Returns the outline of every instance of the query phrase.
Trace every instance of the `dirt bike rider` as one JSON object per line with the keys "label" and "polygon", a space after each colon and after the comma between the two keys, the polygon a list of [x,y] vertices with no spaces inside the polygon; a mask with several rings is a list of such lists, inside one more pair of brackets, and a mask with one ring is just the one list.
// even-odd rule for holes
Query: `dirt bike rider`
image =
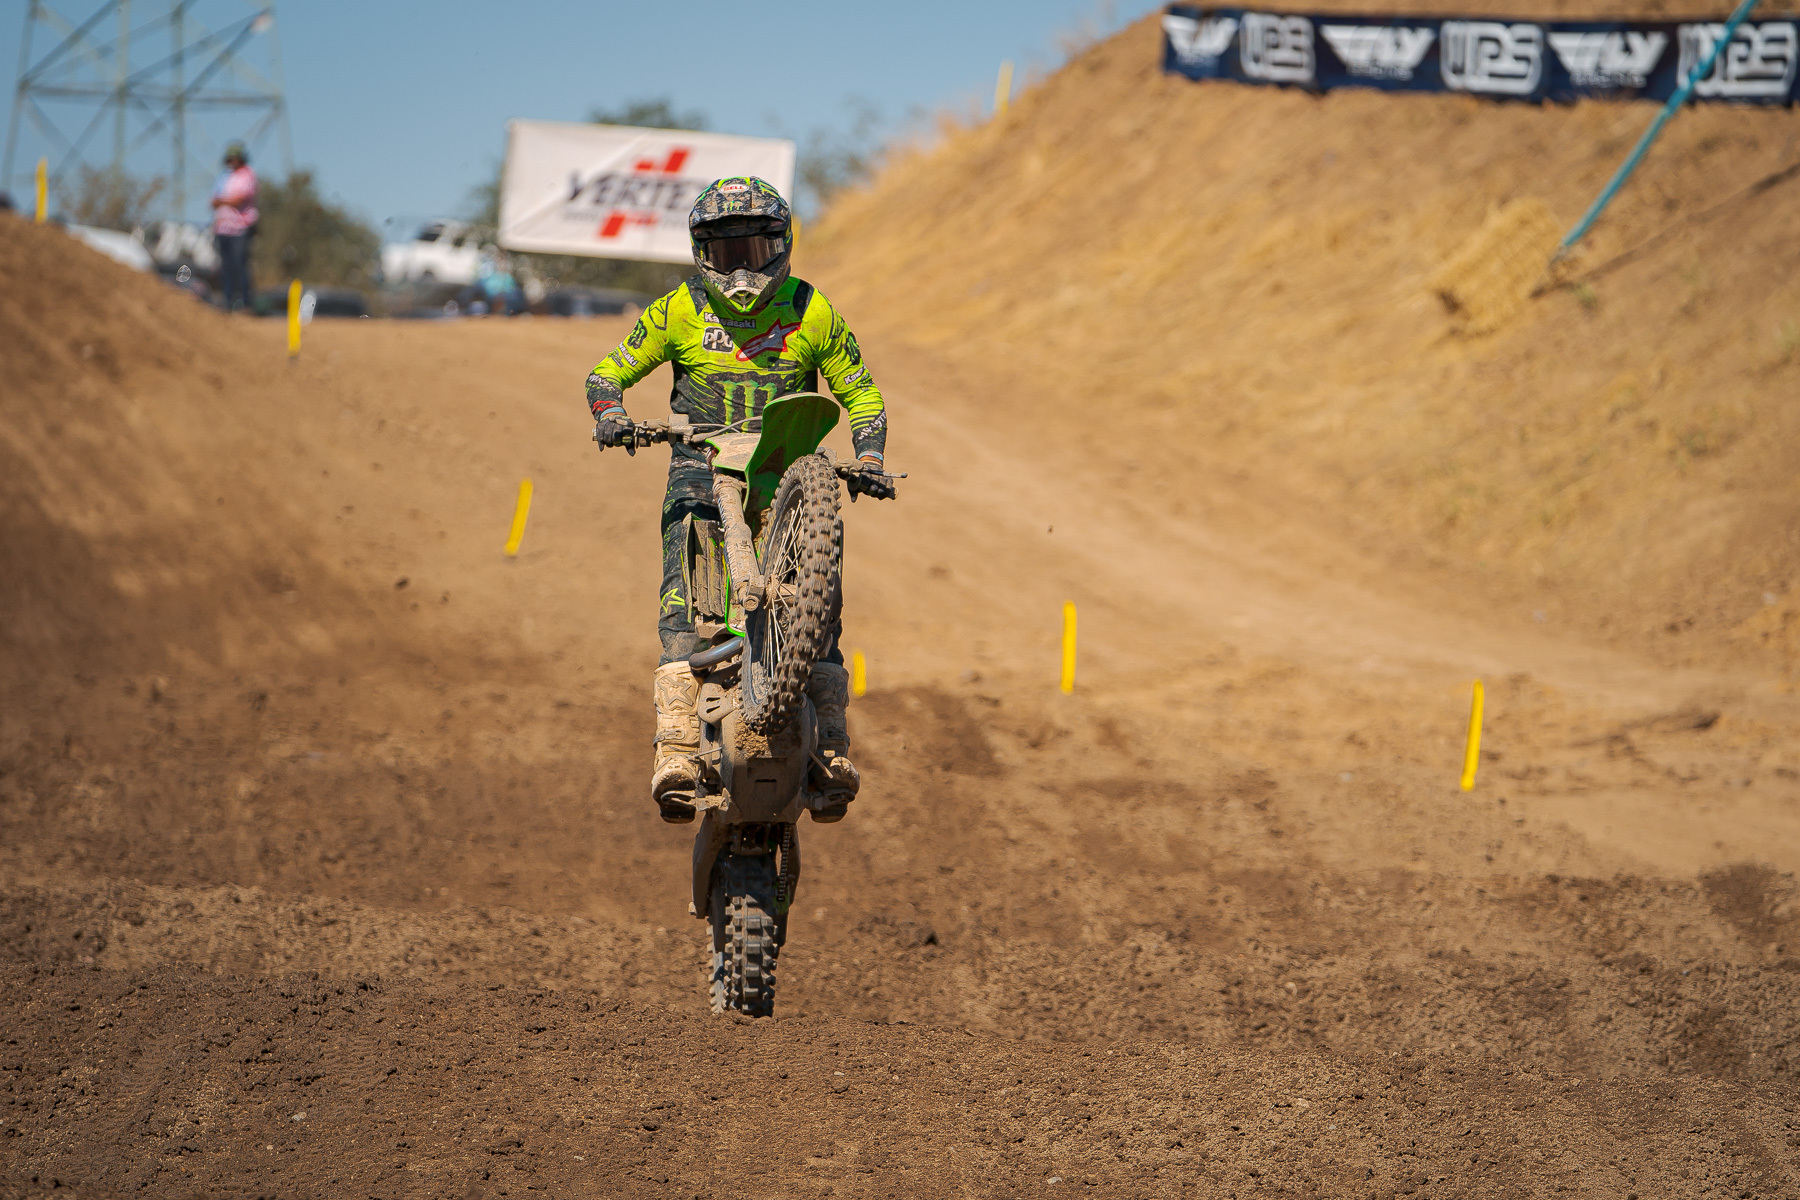
{"label": "dirt bike rider", "polygon": [[[892,497],[894,485],[882,472],[887,421],[883,398],[872,380],[854,336],[824,294],[790,274],[793,234],[789,206],[774,187],[756,176],[719,179],[700,194],[689,216],[691,244],[698,273],[647,308],[623,343],[596,366],[585,384],[601,447],[632,445],[633,429],[622,395],[664,361],[672,363],[675,381],[669,405],[697,425],[723,425],[746,420],[746,431],[757,431],[762,408],[777,396],[814,389],[821,371],[849,415],[855,452],[864,471],[849,478],[850,491]],[[651,792],[665,822],[692,821],[697,770],[690,756],[699,752],[698,683],[686,660],[701,648],[684,595],[683,562],[687,518],[718,521],[704,450],[671,441],[672,457],[661,520],[664,567],[658,628],[663,652],[653,681],[657,719]],[[828,802],[812,814],[819,821],[840,820],[859,789],[859,775],[847,756],[848,679],[834,628],[828,652],[814,666],[808,692],[819,717],[819,755],[829,770],[813,769],[813,783]]]}

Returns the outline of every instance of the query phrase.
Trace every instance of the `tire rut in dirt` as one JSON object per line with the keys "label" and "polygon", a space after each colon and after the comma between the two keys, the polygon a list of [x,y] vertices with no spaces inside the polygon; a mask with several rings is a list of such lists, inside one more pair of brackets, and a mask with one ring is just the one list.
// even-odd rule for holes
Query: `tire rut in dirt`
{"label": "tire rut in dirt", "polygon": [[736,1011],[752,1017],[773,1016],[777,958],[783,937],[782,921],[777,912],[778,869],[774,853],[722,856],[714,870],[712,894],[713,965],[710,986],[710,1000],[713,1013]]}
{"label": "tire rut in dirt", "polygon": [[[794,463],[782,478],[771,511],[758,560],[770,585],[769,601],[747,621],[749,652],[743,692],[745,726],[752,732],[766,737],[784,728],[800,707],[814,663],[825,650],[841,580],[841,543],[838,534],[839,493],[837,475],[821,455],[807,455]],[[777,602],[776,592],[789,590],[787,599]]]}

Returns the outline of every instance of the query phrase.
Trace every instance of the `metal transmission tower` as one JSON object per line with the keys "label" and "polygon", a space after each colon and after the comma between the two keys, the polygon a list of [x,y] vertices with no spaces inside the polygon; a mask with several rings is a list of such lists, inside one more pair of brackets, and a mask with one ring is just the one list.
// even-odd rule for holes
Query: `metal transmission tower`
{"label": "metal transmission tower", "polygon": [[17,82],[0,177],[0,188],[19,185],[31,174],[39,157],[48,157],[51,185],[63,195],[68,174],[82,166],[107,165],[120,174],[166,180],[166,208],[171,217],[185,219],[190,198],[203,198],[226,141],[242,139],[257,156],[272,133],[278,136],[285,170],[292,172],[292,152],[271,0],[106,0],[81,20],[57,10],[89,6],[78,0],[28,0]]}

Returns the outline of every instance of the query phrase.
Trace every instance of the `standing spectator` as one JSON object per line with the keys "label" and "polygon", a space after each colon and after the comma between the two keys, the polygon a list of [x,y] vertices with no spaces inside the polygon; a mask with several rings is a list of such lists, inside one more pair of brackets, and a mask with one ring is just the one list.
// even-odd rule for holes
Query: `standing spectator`
{"label": "standing spectator", "polygon": [[248,164],[245,148],[240,141],[228,144],[223,160],[225,169],[215,185],[211,200],[213,211],[213,230],[220,258],[221,288],[225,310],[249,309],[252,302],[252,284],[250,270],[250,240],[259,216],[255,203],[258,185],[256,175]]}
{"label": "standing spectator", "polygon": [[516,315],[525,310],[525,298],[516,277],[511,270],[510,259],[502,253],[496,252],[481,256],[477,271],[476,287],[480,290],[488,306],[488,311],[510,316]]}

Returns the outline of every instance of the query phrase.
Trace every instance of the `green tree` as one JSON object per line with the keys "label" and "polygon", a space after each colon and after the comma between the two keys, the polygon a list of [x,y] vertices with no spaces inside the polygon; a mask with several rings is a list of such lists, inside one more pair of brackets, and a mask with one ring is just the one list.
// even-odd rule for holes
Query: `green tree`
{"label": "green tree", "polygon": [[312,171],[294,171],[284,182],[262,181],[257,200],[260,217],[252,243],[254,275],[265,283],[298,278],[307,283],[371,289],[378,270],[380,238],[374,229],[342,207],[325,201],[319,194]]}
{"label": "green tree", "polygon": [[878,167],[884,148],[884,120],[878,109],[863,97],[849,97],[843,102],[851,117],[847,128],[815,128],[801,141],[797,158],[794,205],[805,221],[817,219],[836,194],[867,181]]}
{"label": "green tree", "polygon": [[73,187],[58,186],[58,202],[68,220],[75,224],[130,232],[146,223],[152,206],[164,190],[166,181],[160,177],[144,180],[136,178],[113,166],[98,168],[84,165],[79,170]]}
{"label": "green tree", "polygon": [[704,131],[708,126],[705,115],[697,110],[675,111],[671,99],[664,97],[629,101],[616,109],[593,109],[588,119],[591,123],[628,126],[646,128]]}

